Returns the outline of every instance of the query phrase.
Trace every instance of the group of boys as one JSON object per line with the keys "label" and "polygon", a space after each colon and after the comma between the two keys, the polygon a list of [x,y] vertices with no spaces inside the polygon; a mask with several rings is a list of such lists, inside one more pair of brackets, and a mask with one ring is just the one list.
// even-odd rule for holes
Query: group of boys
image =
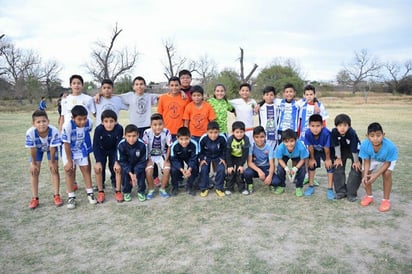
{"label": "group of boys", "polygon": [[[305,86],[305,100],[295,101],[296,90],[289,84],[284,87],[283,99],[275,99],[275,89],[271,87],[264,88],[263,101],[257,105],[249,98],[251,86],[243,83],[239,92],[241,96],[239,106],[248,105],[247,112],[259,113],[261,126],[249,128],[239,118],[232,125],[232,134],[228,138],[220,130],[213,110],[203,99],[203,89],[199,86],[190,87],[190,101],[181,89],[179,77],[172,77],[169,81],[169,92],[159,98],[158,113],[151,114],[149,126],[142,121],[127,125],[124,130],[117,122],[117,113],[122,109],[129,109],[129,113],[139,112],[144,116],[143,108],[150,108],[156,101],[151,94],[144,95],[145,81],[136,77],[133,85],[143,90],[138,102],[133,101],[134,97],[126,95],[114,107],[100,108],[101,124],[96,127],[92,142],[90,135],[93,121],[87,116],[97,111],[91,107],[90,98],[76,96],[77,102],[69,95],[61,108],[71,104],[69,115],[63,111],[60,132],[48,124],[47,114],[40,109],[33,113],[33,127],[26,133],[26,147],[31,148],[32,199],[29,208],[38,207],[38,176],[43,152],[47,152],[54,185],[54,201],[57,207],[63,204],[59,194],[59,179],[57,162],[59,145],[63,143],[62,155],[68,195],[67,208],[76,208],[75,166],[79,166],[84,179],[88,201],[92,204],[101,203],[105,200],[104,187],[106,162],[109,161],[112,185],[115,190],[115,198],[118,202],[132,200],[132,187],[136,185],[138,201],[153,199],[155,195],[155,185],[159,186],[159,195],[166,199],[170,196],[166,189],[171,176],[171,195],[176,196],[184,179],[187,193],[194,195],[198,187],[201,197],[207,197],[210,187],[209,173],[212,167],[215,173],[215,192],[220,197],[231,194],[236,184],[240,192],[246,195],[253,192],[253,178],[258,178],[271,187],[275,194],[283,194],[287,179],[296,186],[296,196],[311,196],[314,192],[314,172],[323,159],[328,175],[327,199],[346,198],[350,201],[356,201],[359,184],[364,183],[367,195],[361,201],[362,207],[371,204],[373,200],[371,185],[381,174],[384,180],[384,198],[379,210],[386,211],[390,209],[389,196],[392,182],[391,173],[396,163],[397,155],[396,147],[384,137],[382,127],[375,122],[368,127],[368,139],[361,144],[359,156],[359,140],[347,114],[340,114],[335,119],[335,128],[330,132],[325,126],[327,114],[323,106],[315,97],[315,87]],[[98,191],[96,198],[92,187],[90,157],[92,150],[96,159],[95,172]],[[70,80],[72,92],[82,88],[83,79],[75,74]],[[346,184],[345,164],[348,159],[352,160],[351,170]],[[113,84],[109,79],[102,82],[102,100],[105,100],[104,87],[108,85],[113,89]],[[303,193],[303,186],[307,171],[309,185]],[[237,116],[244,116],[245,112],[235,106]],[[158,177],[156,166],[162,170],[161,183]],[[364,160],[364,171],[362,175],[360,158]],[[109,100],[104,106],[112,104],[114,100]],[[275,173],[275,158],[278,164]],[[292,164],[288,166],[289,159]],[[148,188],[146,193],[146,180]],[[138,87],[141,82],[143,87]]]}

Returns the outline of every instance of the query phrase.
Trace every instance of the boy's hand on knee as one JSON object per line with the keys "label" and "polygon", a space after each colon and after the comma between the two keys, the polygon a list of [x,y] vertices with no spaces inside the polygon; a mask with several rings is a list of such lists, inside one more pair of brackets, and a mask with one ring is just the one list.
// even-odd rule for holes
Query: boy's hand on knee
{"label": "boy's hand on knee", "polygon": [[64,167],[65,171],[68,172],[72,171],[73,169],[73,163],[70,161],[68,161]]}
{"label": "boy's hand on knee", "polygon": [[341,158],[337,158],[335,161],[334,166],[336,167],[343,166],[343,164]]}
{"label": "boy's hand on knee", "polygon": [[227,173],[230,174],[233,172],[234,168],[233,167],[229,167],[228,169],[227,167]]}
{"label": "boy's hand on knee", "polygon": [[325,160],[325,166],[327,169],[331,169],[333,165],[332,166],[332,161],[330,159],[326,159],[328,160]]}
{"label": "boy's hand on knee", "polygon": [[309,162],[309,167],[315,168],[316,166],[316,160],[314,159],[310,159]]}
{"label": "boy's hand on knee", "polygon": [[114,167],[114,171],[119,174],[120,174],[121,170],[121,167],[119,163],[117,162],[115,162]]}
{"label": "boy's hand on knee", "polygon": [[239,166],[238,168],[238,172],[242,174],[244,173],[244,167],[243,166]]}
{"label": "boy's hand on knee", "polygon": [[31,175],[36,176],[40,175],[39,174],[39,170],[38,166],[34,163],[31,163],[30,167],[30,171]]}
{"label": "boy's hand on knee", "polygon": [[96,162],[94,167],[95,173],[101,173],[102,171],[102,164],[100,162]]}
{"label": "boy's hand on knee", "polygon": [[355,170],[360,172],[361,170],[361,165],[360,161],[353,163],[352,166]]}

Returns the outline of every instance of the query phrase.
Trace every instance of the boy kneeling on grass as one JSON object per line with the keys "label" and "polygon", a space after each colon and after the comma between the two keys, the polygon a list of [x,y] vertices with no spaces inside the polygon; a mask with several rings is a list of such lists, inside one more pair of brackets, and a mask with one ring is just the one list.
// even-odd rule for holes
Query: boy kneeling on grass
{"label": "boy kneeling on grass", "polygon": [[365,188],[366,194],[360,203],[364,208],[373,202],[372,185],[382,174],[383,184],[383,198],[378,211],[384,212],[389,211],[391,207],[391,204],[389,199],[392,186],[392,171],[394,170],[398,156],[398,152],[396,147],[390,140],[386,138],[381,125],[375,122],[370,124],[367,129],[367,139],[362,142],[360,148],[359,157],[363,159],[364,165],[362,180],[362,183]]}

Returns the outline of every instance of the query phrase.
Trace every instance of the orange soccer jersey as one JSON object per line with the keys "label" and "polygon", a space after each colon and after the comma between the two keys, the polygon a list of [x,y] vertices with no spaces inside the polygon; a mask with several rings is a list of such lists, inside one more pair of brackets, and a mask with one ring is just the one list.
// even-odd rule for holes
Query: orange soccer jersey
{"label": "orange soccer jersey", "polygon": [[201,136],[207,132],[207,126],[209,122],[215,120],[216,116],[214,111],[210,104],[206,102],[202,102],[202,105],[199,107],[194,104],[193,101],[186,106],[185,111],[183,117],[184,120],[189,120],[189,129],[192,135],[197,137]]}
{"label": "orange soccer jersey", "polygon": [[166,128],[170,130],[171,134],[176,135],[179,128],[183,126],[183,117],[185,106],[189,103],[189,99],[183,99],[180,93],[175,96],[168,94],[164,94],[160,96],[158,104],[158,111],[163,117],[165,129]]}

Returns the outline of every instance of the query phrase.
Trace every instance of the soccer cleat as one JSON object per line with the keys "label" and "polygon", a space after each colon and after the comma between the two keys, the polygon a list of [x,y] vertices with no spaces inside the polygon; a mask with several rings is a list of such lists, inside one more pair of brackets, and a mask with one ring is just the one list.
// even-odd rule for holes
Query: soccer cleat
{"label": "soccer cleat", "polygon": [[124,201],[126,202],[130,202],[132,200],[131,193],[124,193]]}
{"label": "soccer cleat", "polygon": [[200,196],[203,197],[207,197],[208,195],[209,190],[208,189],[204,189],[206,190],[201,191]]}
{"label": "soccer cleat", "polygon": [[242,191],[242,194],[245,195],[249,195],[249,191],[245,189],[245,190]]}
{"label": "soccer cleat", "polygon": [[327,189],[326,196],[328,200],[333,200],[335,199],[335,195],[333,191],[333,189]]}
{"label": "soccer cleat", "polygon": [[225,192],[225,196],[226,194],[227,196],[232,194],[233,193],[229,190],[226,190]]}
{"label": "soccer cleat", "polygon": [[225,196],[225,192],[221,190],[217,189],[215,189],[215,193],[216,193],[218,197],[224,197]]}
{"label": "soccer cleat", "polygon": [[153,190],[149,190],[148,194],[147,194],[146,198],[149,200],[153,199],[155,196],[155,191]]}
{"label": "soccer cleat", "polygon": [[54,204],[58,207],[62,206],[63,204],[63,202],[59,194],[55,194],[57,195],[54,195]]}
{"label": "soccer cleat", "polygon": [[304,195],[303,191],[301,187],[297,187],[299,188],[296,188],[295,195],[298,197],[302,197]]}
{"label": "soccer cleat", "polygon": [[285,191],[284,188],[284,187],[279,186],[277,187],[276,187],[274,192],[276,195],[280,195],[281,194]]}
{"label": "soccer cleat", "polygon": [[303,182],[304,185],[309,183],[309,178],[307,177],[306,176]]}
{"label": "soccer cleat", "polygon": [[74,182],[73,185],[73,191],[77,191],[78,190],[78,186],[77,182]]}
{"label": "soccer cleat", "polygon": [[177,196],[178,194],[178,188],[172,188],[171,193],[172,196]]}
{"label": "soccer cleat", "polygon": [[310,196],[314,194],[314,188],[313,186],[309,186],[304,192],[304,196]]}
{"label": "soccer cleat", "polygon": [[169,198],[170,196],[165,189],[160,188],[159,191],[159,195],[163,198]]}
{"label": "soccer cleat", "polygon": [[379,211],[381,212],[385,212],[390,210],[391,209],[391,205],[390,200],[382,200],[381,205],[379,207]]}
{"label": "soccer cleat", "polygon": [[137,197],[140,202],[144,202],[146,199],[146,195],[143,193],[139,193],[138,191],[137,196]]}
{"label": "soccer cleat", "polygon": [[97,197],[97,203],[103,203],[105,200],[105,194],[102,190],[102,192],[99,191]]}
{"label": "soccer cleat", "polygon": [[365,207],[369,205],[373,202],[373,197],[371,197],[367,195],[366,195],[362,198],[361,202],[361,206]]}
{"label": "soccer cleat", "polygon": [[67,207],[69,209],[74,209],[76,206],[75,197],[70,197],[68,198]]}
{"label": "soccer cleat", "polygon": [[118,202],[123,202],[123,195],[120,191],[116,191],[115,194],[115,200]]}
{"label": "soccer cleat", "polygon": [[87,194],[87,199],[88,197],[89,204],[96,204],[97,202],[96,198],[95,197],[94,193],[91,193]]}
{"label": "soccer cleat", "polygon": [[253,193],[254,192],[254,188],[253,184],[248,184],[247,186],[249,193]]}
{"label": "soccer cleat", "polygon": [[38,198],[32,198],[29,204],[29,207],[30,209],[34,209],[38,207],[39,206],[39,202]]}

